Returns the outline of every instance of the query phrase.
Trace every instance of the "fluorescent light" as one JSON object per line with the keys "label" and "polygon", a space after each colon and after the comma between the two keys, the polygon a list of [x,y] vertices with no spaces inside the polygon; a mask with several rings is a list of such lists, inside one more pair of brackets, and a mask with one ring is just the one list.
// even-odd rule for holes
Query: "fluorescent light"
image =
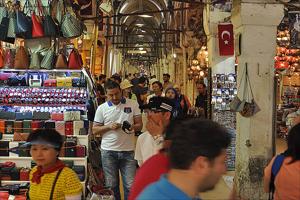
{"label": "fluorescent light", "polygon": [[145,36],[143,35],[138,35],[138,37],[142,38],[143,37]]}
{"label": "fluorescent light", "polygon": [[144,18],[149,18],[153,17],[153,16],[146,14],[140,14],[142,15],[137,15]]}
{"label": "fluorescent light", "polygon": [[126,53],[135,54],[144,54],[148,52],[145,50],[130,50]]}
{"label": "fluorescent light", "polygon": [[141,27],[145,26],[144,25],[144,24],[139,23],[137,24],[136,25],[136,26]]}
{"label": "fluorescent light", "polygon": [[141,47],[138,49],[142,51],[143,49],[143,47]]}
{"label": "fluorescent light", "polygon": [[141,32],[144,33],[147,31],[140,29]]}
{"label": "fluorescent light", "polygon": [[176,52],[175,54],[174,52],[173,57],[176,58],[177,56]]}

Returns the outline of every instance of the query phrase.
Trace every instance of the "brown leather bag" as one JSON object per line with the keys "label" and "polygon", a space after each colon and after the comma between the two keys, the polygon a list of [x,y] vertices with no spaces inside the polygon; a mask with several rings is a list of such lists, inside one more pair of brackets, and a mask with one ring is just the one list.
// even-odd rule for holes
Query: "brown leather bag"
{"label": "brown leather bag", "polygon": [[59,53],[57,57],[56,63],[55,64],[55,68],[58,69],[68,69],[68,66],[66,57],[63,53]]}
{"label": "brown leather bag", "polygon": [[4,66],[4,53],[5,53],[3,48],[0,46],[0,68],[3,68]]}
{"label": "brown leather bag", "polygon": [[15,58],[14,67],[16,69],[28,69],[29,67],[29,59],[28,54],[24,46],[20,46],[17,51],[16,54]]}

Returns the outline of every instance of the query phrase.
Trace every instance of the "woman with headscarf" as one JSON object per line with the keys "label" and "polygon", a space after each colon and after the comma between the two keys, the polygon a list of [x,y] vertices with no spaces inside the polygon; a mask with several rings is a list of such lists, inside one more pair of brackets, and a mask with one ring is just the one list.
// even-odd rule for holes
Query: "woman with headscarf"
{"label": "woman with headscarf", "polygon": [[171,88],[167,88],[165,92],[165,97],[169,99],[173,102],[174,106],[172,112],[171,120],[182,118],[183,118],[183,111],[181,107],[180,102],[179,96],[176,90],[172,87]]}

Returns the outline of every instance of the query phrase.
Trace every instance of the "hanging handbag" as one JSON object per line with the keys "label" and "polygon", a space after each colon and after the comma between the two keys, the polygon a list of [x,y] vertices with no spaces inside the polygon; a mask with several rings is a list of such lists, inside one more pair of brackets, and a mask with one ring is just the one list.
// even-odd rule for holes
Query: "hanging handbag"
{"label": "hanging handbag", "polygon": [[27,13],[24,12],[26,8],[27,12],[28,12],[30,7],[30,3],[29,0],[26,0],[22,11],[20,10],[16,10],[16,20],[15,33],[18,37],[25,38],[27,39],[32,37],[32,23],[30,17],[27,16]]}
{"label": "hanging handbag", "polygon": [[43,26],[44,30],[44,35],[47,37],[54,37],[59,36],[59,28],[57,24],[53,18],[52,18],[50,10],[51,10],[50,1],[50,0],[48,2],[49,7],[48,12],[45,16],[44,18],[44,22]]}
{"label": "hanging handbag", "polygon": [[0,68],[3,68],[4,66],[4,53],[5,53],[3,48],[0,46]]}
{"label": "hanging handbag", "polygon": [[36,0],[36,3],[39,14],[39,16],[36,15],[35,12],[32,12],[31,18],[32,22],[32,37],[34,38],[38,37],[42,37],[44,36],[43,21],[44,13],[43,15],[42,2],[41,4],[40,0]]}
{"label": "hanging handbag", "polygon": [[63,36],[63,37],[68,38],[72,38],[79,37],[83,32],[83,25],[81,21],[76,18],[76,16],[75,16],[69,12],[67,12],[64,16],[62,20],[61,28]]}
{"label": "hanging handbag", "polygon": [[8,68],[13,69],[14,67],[15,51],[14,49],[6,49],[4,58],[4,62],[5,68]]}
{"label": "hanging handbag", "polygon": [[29,59],[27,51],[26,51],[24,46],[20,46],[17,51],[16,54],[14,62],[14,68],[17,69],[28,69],[29,65]]}
{"label": "hanging handbag", "polygon": [[58,24],[61,24],[63,16],[65,10],[64,1],[62,0],[52,0],[50,6],[51,13],[51,17],[56,21],[57,21]]}
{"label": "hanging handbag", "polygon": [[83,64],[82,59],[77,49],[73,49],[70,54],[69,56],[68,63],[68,68],[71,69],[81,69]]}
{"label": "hanging handbag", "polygon": [[[243,109],[240,111],[238,112],[244,117],[250,117],[254,115],[255,114],[260,111],[260,110],[254,99],[254,97],[251,85],[250,80],[248,73],[248,67],[246,62],[245,64],[245,81],[243,98],[245,101],[244,106],[243,104]],[[246,95],[247,97],[249,99],[246,99]]]}
{"label": "hanging handbag", "polygon": [[46,69],[53,69],[53,62],[55,57],[54,48],[53,46],[49,48],[41,62],[41,68]]}
{"label": "hanging handbag", "polygon": [[41,64],[40,57],[41,57],[39,52],[33,52],[31,55],[31,60],[30,64],[29,69],[39,69],[41,68]]}
{"label": "hanging handbag", "polygon": [[6,8],[7,7],[0,7],[0,40],[6,42],[10,43],[14,43],[14,39],[11,39],[7,37],[9,25],[9,19],[8,12]]}
{"label": "hanging handbag", "polygon": [[8,27],[7,36],[9,38],[13,38],[13,40],[16,36],[15,31],[16,21],[15,23],[16,19],[16,16],[14,11],[10,11],[8,16],[9,18],[9,23]]}
{"label": "hanging handbag", "polygon": [[63,53],[64,52],[60,52],[57,57],[56,63],[55,64],[55,68],[58,69],[68,69],[68,65],[66,57]]}

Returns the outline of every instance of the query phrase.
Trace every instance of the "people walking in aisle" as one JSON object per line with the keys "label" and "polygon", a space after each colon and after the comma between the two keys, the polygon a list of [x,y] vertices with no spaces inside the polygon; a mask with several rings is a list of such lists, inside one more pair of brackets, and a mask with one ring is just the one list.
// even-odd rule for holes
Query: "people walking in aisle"
{"label": "people walking in aisle", "polygon": [[166,73],[164,74],[163,75],[163,83],[164,81],[163,86],[164,91],[167,91],[165,90],[171,87],[173,87],[174,84],[171,82],[170,81],[170,74]]}
{"label": "people walking in aisle", "polygon": [[269,195],[274,195],[274,200],[296,200],[300,199],[300,122],[291,128],[288,134],[287,141],[287,150],[282,154],[275,156],[270,162],[267,166],[264,171],[264,189],[266,193],[272,193]]}
{"label": "people walking in aisle", "polygon": [[182,199],[180,200],[199,198],[199,192],[204,192],[213,189],[218,182],[222,175],[226,173],[226,166],[225,162],[226,158],[226,149],[230,143],[230,136],[224,128],[215,122],[207,120],[194,119],[190,119],[172,124],[172,134],[171,138],[172,142],[169,149],[170,171],[166,174],[161,176],[160,180],[150,185],[136,198],[140,200],[157,199]]}
{"label": "people walking in aisle", "polygon": [[142,77],[139,78],[139,82],[138,84],[133,91],[134,94],[136,95],[138,103],[140,107],[145,104],[147,96],[148,89],[145,86],[146,82],[146,78],[142,76]]}
{"label": "people walking in aisle", "polygon": [[116,73],[117,74],[113,74],[110,79],[118,83],[119,85],[121,83],[122,79],[120,75]]}
{"label": "people walking in aisle", "polygon": [[152,83],[152,86],[153,94],[152,94],[148,96],[147,95],[147,99],[146,102],[149,103],[149,101],[152,97],[156,96],[160,96],[164,97],[165,96],[163,92],[163,86],[161,82],[157,81],[156,81]]}
{"label": "people walking in aisle", "polygon": [[33,200],[40,199],[53,199],[80,200],[82,192],[82,185],[78,177],[74,171],[66,166],[58,157],[62,147],[63,143],[63,138],[56,130],[52,129],[39,129],[29,134],[26,145],[30,146],[30,153],[34,162],[38,165],[32,169],[30,173],[30,179],[29,198]]}
{"label": "people walking in aisle", "polygon": [[123,97],[134,100],[137,100],[137,98],[135,94],[133,92],[132,94],[132,89],[133,85],[131,84],[129,80],[126,79],[122,81],[120,85],[120,89],[121,87]]}
{"label": "people walking in aisle", "polygon": [[139,74],[138,73],[134,73],[134,76],[132,80],[131,81],[132,86],[133,84],[133,90],[136,88],[139,83]]}
{"label": "people walking in aisle", "polygon": [[206,89],[206,85],[203,83],[201,82],[196,84],[197,88],[197,89],[199,93],[196,99],[195,106],[196,108],[200,109],[200,111],[204,113],[205,118],[209,117],[207,116],[208,102],[208,97]]}
{"label": "people walking in aisle", "polygon": [[140,166],[149,158],[158,152],[162,147],[165,130],[170,121],[171,113],[173,106],[171,101],[164,97],[152,97],[149,102],[149,103],[143,106],[144,111],[147,113],[147,123],[146,125],[147,131],[141,134],[138,138],[136,144],[135,154],[135,158]]}
{"label": "people walking in aisle", "polygon": [[97,94],[98,104],[100,105],[106,101],[105,91],[104,88],[104,84],[106,81],[106,75],[102,74],[101,74],[97,77],[96,78],[97,84],[96,82]]}
{"label": "people walking in aisle", "polygon": [[188,112],[191,107],[191,104],[187,96],[181,93],[181,89],[179,85],[174,85],[174,89],[177,91],[179,98],[180,104],[182,111],[183,115],[186,116],[187,116]]}
{"label": "people walking in aisle", "polygon": [[183,111],[181,107],[179,97],[177,92],[174,88],[170,87],[172,88],[168,88],[165,93],[165,97],[171,100],[174,106],[173,107],[171,118],[172,120],[177,119],[182,119],[183,117]]}
{"label": "people walking in aisle", "polygon": [[124,194],[124,199],[126,200],[131,186],[132,185],[136,169],[136,162],[134,159],[134,151],[135,147],[134,140],[134,132],[142,130],[142,120],[140,110],[138,104],[133,100],[123,98],[119,84],[113,81],[107,81],[105,85],[107,96],[107,102],[99,106],[96,112],[94,121],[93,132],[96,136],[102,136],[101,147],[101,156],[106,185],[113,190],[116,200],[121,200],[119,188],[119,172],[120,170],[123,182]]}

